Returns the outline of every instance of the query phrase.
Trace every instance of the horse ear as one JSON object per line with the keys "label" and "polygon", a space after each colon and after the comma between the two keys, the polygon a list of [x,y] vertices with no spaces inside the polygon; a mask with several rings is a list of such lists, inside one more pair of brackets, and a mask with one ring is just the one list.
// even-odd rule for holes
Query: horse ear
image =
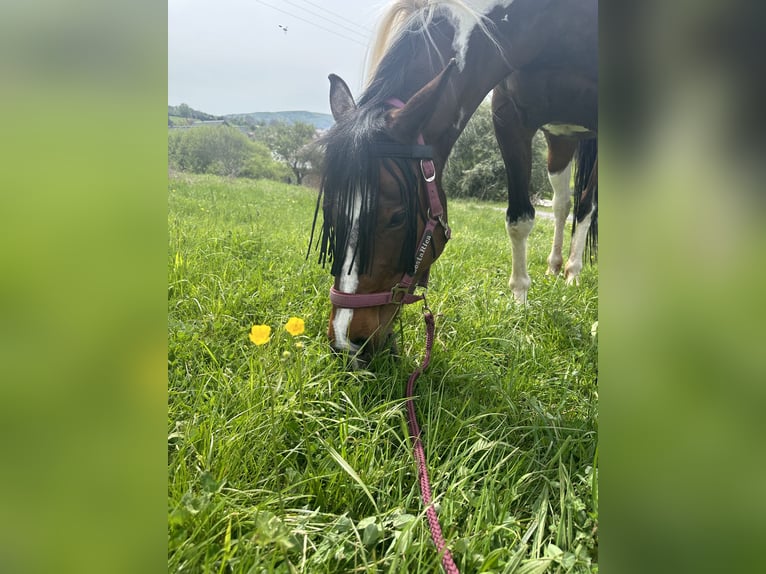
{"label": "horse ear", "polygon": [[350,111],[357,108],[350,90],[345,82],[338,75],[331,74],[327,77],[330,81],[330,106],[333,117],[337,122]]}
{"label": "horse ear", "polygon": [[437,76],[412,96],[404,107],[391,113],[392,120],[389,129],[390,134],[395,140],[408,143],[414,141],[424,128],[431,118],[444,91],[452,71],[457,66],[454,57]]}

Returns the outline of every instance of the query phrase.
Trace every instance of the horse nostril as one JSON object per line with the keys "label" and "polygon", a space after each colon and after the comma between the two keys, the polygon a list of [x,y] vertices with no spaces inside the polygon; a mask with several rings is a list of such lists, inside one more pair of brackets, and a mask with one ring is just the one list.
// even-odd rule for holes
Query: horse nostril
{"label": "horse nostril", "polygon": [[357,348],[361,348],[367,341],[367,339],[363,338],[352,338],[354,339],[350,339],[350,343],[355,347]]}

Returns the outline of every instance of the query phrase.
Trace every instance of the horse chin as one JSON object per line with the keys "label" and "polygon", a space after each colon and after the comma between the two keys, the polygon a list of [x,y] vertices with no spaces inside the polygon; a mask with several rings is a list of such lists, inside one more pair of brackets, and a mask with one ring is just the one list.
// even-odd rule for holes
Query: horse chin
{"label": "horse chin", "polygon": [[331,347],[336,354],[344,356],[347,360],[348,367],[352,370],[364,370],[368,369],[373,359],[381,355],[388,354],[394,357],[398,358],[398,348],[393,333],[389,333],[379,342],[369,340],[365,343],[361,345],[349,342],[347,347],[338,346],[335,342],[331,342]]}

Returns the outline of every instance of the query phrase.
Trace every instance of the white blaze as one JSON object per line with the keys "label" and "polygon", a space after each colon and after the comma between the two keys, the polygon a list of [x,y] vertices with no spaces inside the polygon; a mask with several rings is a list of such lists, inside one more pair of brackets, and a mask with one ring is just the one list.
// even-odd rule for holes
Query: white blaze
{"label": "white blaze", "polygon": [[[354,207],[350,231],[345,256],[339,278],[339,290],[344,293],[355,294],[357,289],[359,281],[358,270],[358,263],[354,257],[359,234],[359,224],[361,205],[361,193],[358,189],[354,195]],[[336,312],[333,321],[333,327],[335,338],[335,347],[345,349],[352,349],[353,347],[348,338],[348,333],[353,317],[353,309],[339,308]]]}

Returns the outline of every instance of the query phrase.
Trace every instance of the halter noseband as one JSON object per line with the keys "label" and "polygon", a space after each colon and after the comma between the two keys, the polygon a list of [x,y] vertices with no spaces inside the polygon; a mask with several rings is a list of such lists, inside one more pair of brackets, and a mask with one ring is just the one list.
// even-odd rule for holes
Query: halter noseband
{"label": "halter noseband", "polygon": [[[334,306],[344,308],[356,308],[375,307],[391,303],[400,304],[410,304],[423,299],[424,295],[413,295],[416,286],[427,287],[429,271],[415,284],[414,278],[424,255],[431,241],[433,232],[437,225],[442,225],[446,239],[450,239],[451,231],[445,217],[436,182],[436,171],[433,161],[433,152],[431,146],[425,145],[422,134],[418,134],[417,145],[405,145],[393,143],[382,143],[376,146],[377,155],[384,157],[400,157],[420,160],[420,170],[426,186],[429,208],[428,208],[426,225],[415,253],[415,263],[412,273],[404,273],[400,281],[389,291],[365,294],[344,293],[330,287],[330,301]],[[404,104],[400,99],[392,98],[385,102],[395,108],[404,108]]]}

